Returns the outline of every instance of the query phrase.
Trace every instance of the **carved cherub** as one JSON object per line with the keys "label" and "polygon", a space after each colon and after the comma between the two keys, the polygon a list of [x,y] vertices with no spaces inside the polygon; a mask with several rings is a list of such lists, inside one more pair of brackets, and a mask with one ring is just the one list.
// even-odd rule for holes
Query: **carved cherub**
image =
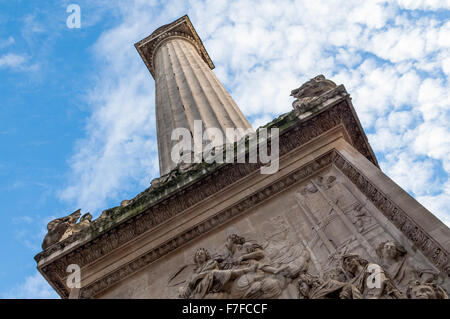
{"label": "carved cherub", "polygon": [[42,249],[45,250],[50,246],[60,241],[63,236],[68,229],[74,226],[81,215],[81,209],[79,209],[74,212],[66,217],[58,218],[49,222],[47,226],[48,232],[45,237],[42,244]]}

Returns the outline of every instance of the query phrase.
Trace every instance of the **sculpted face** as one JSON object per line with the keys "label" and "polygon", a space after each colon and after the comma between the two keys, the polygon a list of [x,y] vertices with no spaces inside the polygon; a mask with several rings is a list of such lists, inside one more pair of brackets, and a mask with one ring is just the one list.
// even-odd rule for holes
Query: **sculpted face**
{"label": "sculpted face", "polygon": [[428,285],[418,285],[412,288],[411,287],[410,295],[412,299],[436,299],[437,297],[435,292],[433,288]]}
{"label": "sculpted face", "polygon": [[385,243],[382,249],[382,253],[383,257],[387,258],[394,259],[398,256],[397,248],[394,242],[390,241],[389,241]]}
{"label": "sculpted face", "polygon": [[195,258],[196,262],[201,265],[207,261],[207,254],[205,250],[201,249],[199,249],[196,253]]}
{"label": "sculpted face", "polygon": [[348,257],[343,260],[343,266],[344,270],[353,274],[354,274],[357,272],[359,264],[357,258],[353,257]]}
{"label": "sculpted face", "polygon": [[310,289],[309,285],[304,281],[301,281],[299,284],[298,289],[301,295],[306,296],[304,297],[308,296]]}

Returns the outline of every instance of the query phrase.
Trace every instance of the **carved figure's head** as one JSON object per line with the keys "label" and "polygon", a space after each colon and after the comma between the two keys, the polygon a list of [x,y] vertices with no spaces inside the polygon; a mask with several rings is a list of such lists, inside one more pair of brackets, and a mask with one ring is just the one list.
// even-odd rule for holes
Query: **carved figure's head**
{"label": "carved figure's head", "polygon": [[368,263],[368,261],[355,254],[346,254],[342,256],[342,268],[347,272],[353,275],[355,275],[358,273],[358,269],[360,266],[365,267]]}
{"label": "carved figure's head", "polygon": [[433,283],[422,283],[416,280],[410,282],[408,286],[406,294],[408,298],[413,299],[448,299],[448,296],[444,289]]}
{"label": "carved figure's head", "polygon": [[227,248],[230,250],[232,249],[234,245],[243,245],[245,242],[245,238],[240,236],[236,234],[232,234],[227,237],[226,244]]}
{"label": "carved figure's head", "polygon": [[199,266],[203,264],[208,260],[210,259],[210,255],[207,249],[203,248],[198,248],[195,253],[194,256],[194,261],[197,266]]}
{"label": "carved figure's head", "polygon": [[380,245],[376,248],[376,252],[379,257],[382,258],[393,260],[395,260],[406,255],[407,252],[405,248],[397,243],[391,240],[387,240],[379,244]]}
{"label": "carved figure's head", "polygon": [[303,273],[298,276],[297,287],[299,295],[299,298],[304,299],[308,299],[309,297],[310,291],[314,288],[318,287],[321,283],[319,278],[310,274],[306,273]]}

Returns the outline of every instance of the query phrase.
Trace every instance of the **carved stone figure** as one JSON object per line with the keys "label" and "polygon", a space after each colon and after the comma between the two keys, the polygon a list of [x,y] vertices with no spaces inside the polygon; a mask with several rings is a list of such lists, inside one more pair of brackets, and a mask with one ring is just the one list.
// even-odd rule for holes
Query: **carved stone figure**
{"label": "carved stone figure", "polygon": [[249,272],[255,271],[257,265],[237,270],[232,269],[228,270],[220,270],[218,262],[210,257],[209,253],[206,249],[198,248],[194,256],[194,260],[196,267],[192,276],[186,285],[181,287],[179,290],[179,296],[182,298],[189,298],[196,299],[205,298],[208,294],[212,297],[221,297],[213,294],[222,292],[224,290],[224,286],[230,281]]}
{"label": "carved stone figure", "polygon": [[298,290],[298,298],[301,299],[361,299],[362,296],[359,290],[352,284],[331,279],[324,282],[317,277],[307,273],[302,273],[304,274],[300,274],[297,284]]}
{"label": "carved stone figure", "polygon": [[[292,244],[288,239],[289,228],[281,218],[275,217],[267,223],[262,235],[267,242],[263,245],[235,234],[229,235],[226,239],[223,252],[211,256],[205,248],[197,248],[193,258],[194,264],[181,267],[168,281],[170,288],[182,284],[178,291],[178,297],[190,299],[213,298],[252,299],[283,298],[296,296],[302,299],[390,299],[413,298],[448,298],[446,291],[435,283],[414,280],[407,285],[407,291],[403,295],[397,284],[402,282],[404,278],[410,278],[415,273],[405,266],[406,262],[402,259],[406,254],[405,248],[390,241],[382,242],[376,250],[390,271],[375,263],[370,263],[359,255],[346,253],[348,244],[340,255],[341,266],[329,264],[323,276],[319,277],[309,273],[310,254],[304,247]],[[294,293],[289,290],[293,287]]]}
{"label": "carved stone figure", "polygon": [[[355,254],[347,254],[342,257],[342,268],[346,271],[350,278],[350,284],[354,285],[362,294],[364,299],[400,299],[404,297],[394,284],[392,280],[386,275],[382,267],[376,264],[371,263]],[[369,276],[373,276],[374,282],[372,280]]]}
{"label": "carved stone figure", "polygon": [[169,278],[168,284],[172,287],[183,284],[178,291],[179,298],[223,298],[246,299],[260,298],[260,299],[280,297],[287,287],[296,287],[293,283],[300,273],[306,270],[310,258],[308,252],[298,247],[286,246],[284,235],[279,238],[281,242],[272,240],[273,244],[268,248],[271,252],[273,259],[266,255],[263,247],[253,240],[247,240],[243,237],[234,234],[227,236],[224,252],[211,256],[206,249],[198,248],[194,256],[194,266],[191,272],[189,265],[185,265]]}
{"label": "carved stone figure", "polygon": [[344,271],[339,267],[335,267],[335,268],[328,269],[323,275],[324,281],[330,280],[334,280],[342,282],[346,282],[349,280],[348,279]]}
{"label": "carved stone figure", "polygon": [[409,283],[406,293],[407,297],[411,299],[449,299],[448,295],[445,290],[441,287],[433,283],[423,283],[419,281],[415,280]]}
{"label": "carved stone figure", "polygon": [[297,99],[292,103],[293,107],[302,110],[307,110],[307,105],[314,99],[328,91],[335,88],[336,84],[332,81],[327,79],[322,75],[318,75],[309,81],[305,83],[298,88],[291,91],[291,96]]}
{"label": "carved stone figure", "polygon": [[[266,242],[263,245],[264,252],[266,256],[270,261],[271,269],[273,269],[272,273],[279,273],[288,278],[294,279],[302,272],[306,271],[309,263],[310,255],[306,248],[301,244],[293,242],[287,237],[290,231],[288,226],[278,216],[271,219],[271,223],[269,223],[263,232],[263,236]],[[269,265],[263,268],[265,269],[269,269]],[[274,228],[273,224],[279,226]]]}
{"label": "carved stone figure", "polygon": [[81,209],[79,209],[74,212],[66,217],[58,218],[49,222],[47,226],[48,232],[45,237],[42,244],[42,249],[44,250],[55,243],[59,242],[68,229],[74,226],[81,215]]}
{"label": "carved stone figure", "polygon": [[393,281],[396,286],[405,293],[406,288],[411,280],[415,280],[419,279],[416,271],[409,260],[406,249],[402,246],[391,240],[380,243],[376,250],[377,255],[381,258],[381,264],[386,272]]}
{"label": "carved stone figure", "polygon": [[92,216],[89,212],[80,217],[80,221],[76,224],[70,226],[63,235],[60,240],[63,240],[68,237],[85,229],[89,227],[91,223],[92,217]]}
{"label": "carved stone figure", "polygon": [[244,237],[233,234],[227,237],[226,250],[227,248],[226,258],[221,262],[225,268],[240,269],[251,266],[256,265],[258,270],[247,273],[237,278],[232,284],[229,297],[237,299],[255,299],[276,298],[282,293],[282,283],[271,274],[276,274],[283,269],[272,268],[271,265],[264,262],[265,255],[261,245],[251,241],[246,241]]}

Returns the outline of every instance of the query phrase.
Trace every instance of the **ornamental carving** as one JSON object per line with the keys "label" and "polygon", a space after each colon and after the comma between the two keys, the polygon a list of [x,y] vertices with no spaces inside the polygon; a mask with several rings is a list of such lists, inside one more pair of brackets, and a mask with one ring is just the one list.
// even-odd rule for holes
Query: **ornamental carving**
{"label": "ornamental carving", "polygon": [[[309,254],[304,247],[297,245],[296,254],[292,255],[289,249],[282,252],[282,256],[269,256],[264,248],[257,242],[232,233],[227,237],[223,251],[213,256],[205,249],[201,248],[197,249],[194,255],[192,268],[186,265],[169,278],[168,285],[177,282],[180,298],[196,299],[203,298],[263,299],[280,297],[289,285],[293,284],[300,274],[306,271],[310,258]],[[282,245],[283,238],[275,239],[273,245],[278,246]],[[180,280],[183,275],[186,279]]]}
{"label": "ornamental carving", "polygon": [[[288,230],[281,233],[276,231],[268,236],[269,242],[265,247],[256,241],[234,234],[228,236],[222,250],[214,254],[203,248],[197,248],[193,256],[193,263],[181,267],[168,278],[168,287],[178,290],[178,297],[186,299],[255,299],[284,298],[317,299],[449,299],[446,290],[429,278],[420,278],[408,270],[405,262],[407,253],[402,246],[392,241],[387,241],[380,244],[378,250],[388,266],[371,262],[357,254],[351,253],[343,254],[339,259],[339,264],[328,271],[326,276],[320,276],[310,265],[311,255],[303,245],[290,244],[288,249],[279,249],[285,246]],[[276,245],[276,254],[271,253],[270,245]],[[298,249],[295,255],[290,251],[295,245]],[[288,292],[293,287],[296,295],[294,296]],[[389,265],[389,262],[394,264],[395,274]],[[401,281],[398,277],[398,272],[402,273]],[[408,282],[405,286],[402,279]],[[403,292],[400,287],[405,288]]]}
{"label": "ornamental carving", "polygon": [[[48,232],[44,238],[42,245],[42,249],[44,250],[52,245],[73,235],[89,227],[91,222],[92,216],[89,212],[81,216],[80,209],[78,209],[70,215],[53,220],[48,223],[47,228]],[[80,220],[77,224],[77,222],[80,217]]]}
{"label": "ornamental carving", "polygon": [[[333,164],[352,180],[366,187],[363,193],[368,194],[368,198],[380,198],[388,200],[385,196],[381,196],[376,188],[353,168],[337,151],[332,151],[287,175],[283,179],[260,190],[256,193],[230,207],[191,229],[179,234],[170,241],[154,249],[127,265],[82,289],[82,298],[88,298],[93,296],[144,266],[149,264],[171,251],[192,240],[238,215],[259,202],[281,191],[296,182],[305,179],[316,171]],[[79,248],[49,265],[44,267],[43,272],[54,272],[63,277],[66,265],[73,262],[84,265],[107,253],[119,245],[122,237],[128,238],[126,231],[107,233],[108,245],[104,245],[102,241],[93,242],[84,253]],[[447,253],[436,241],[424,234],[425,242],[417,246],[424,247],[422,251],[434,264],[446,274],[449,266],[443,262],[447,257]],[[377,205],[381,206],[380,210],[389,218],[396,216],[402,216],[406,218],[406,214],[392,202],[386,203],[380,201]],[[149,224],[148,215],[143,215],[133,223],[125,223],[120,227],[137,227],[136,223]],[[317,184],[327,188],[335,183],[334,178],[328,177],[316,180]],[[418,225],[413,228],[417,233]],[[65,291],[64,284],[60,290]],[[348,251],[347,247],[343,252]],[[355,222],[355,226],[360,225]],[[338,254],[337,258],[341,258]]]}
{"label": "ornamental carving", "polygon": [[[292,105],[297,110],[301,113],[308,111],[317,106],[326,100],[318,98],[331,90],[337,88],[336,84],[332,81],[327,79],[322,75],[318,75],[312,79],[302,85],[298,88],[291,91],[291,96],[296,98]],[[328,99],[332,96],[326,96],[326,99]],[[341,92],[335,92],[336,95]]]}

